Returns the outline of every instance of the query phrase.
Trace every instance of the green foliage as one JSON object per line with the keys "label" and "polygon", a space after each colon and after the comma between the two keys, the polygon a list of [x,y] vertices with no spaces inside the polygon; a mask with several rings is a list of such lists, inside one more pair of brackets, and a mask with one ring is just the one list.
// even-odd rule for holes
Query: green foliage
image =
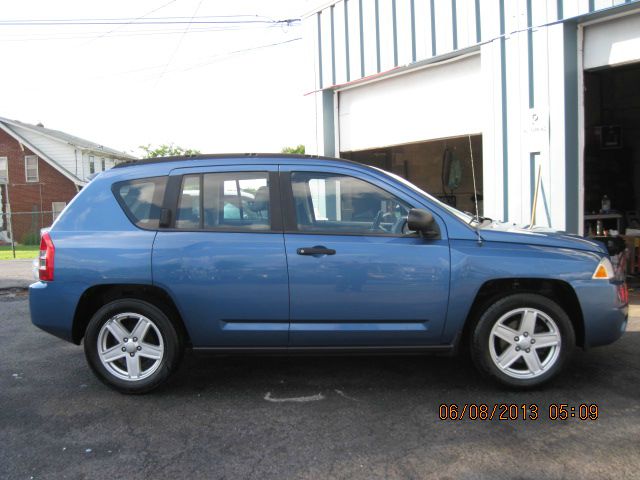
{"label": "green foliage", "polygon": [[284,147],[281,151],[281,153],[290,154],[305,154],[305,146],[301,144],[295,147]]}
{"label": "green foliage", "polygon": [[172,143],[168,144],[163,144],[154,148],[150,145],[142,145],[138,147],[145,152],[144,158],[153,158],[170,156],[187,155],[195,155],[200,154],[200,151],[193,149],[186,149],[179,146],[176,146]]}
{"label": "green foliage", "polygon": [[32,245],[30,246],[36,245],[40,246],[40,234],[36,232],[29,232],[25,234],[21,237],[20,243],[23,245]]}

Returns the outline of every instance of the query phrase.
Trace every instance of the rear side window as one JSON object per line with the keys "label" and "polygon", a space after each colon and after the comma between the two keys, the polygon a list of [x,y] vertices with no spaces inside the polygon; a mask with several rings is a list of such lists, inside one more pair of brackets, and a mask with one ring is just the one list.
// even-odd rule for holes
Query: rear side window
{"label": "rear side window", "polygon": [[176,218],[175,227],[179,229],[231,230],[236,231],[261,231],[270,230],[270,200],[268,174],[264,172],[226,172],[200,175],[187,175],[183,177]]}
{"label": "rear side window", "polygon": [[143,229],[157,229],[159,226],[160,212],[161,212],[167,177],[155,177],[117,183],[114,187],[114,192],[118,201],[129,218],[134,224]]}

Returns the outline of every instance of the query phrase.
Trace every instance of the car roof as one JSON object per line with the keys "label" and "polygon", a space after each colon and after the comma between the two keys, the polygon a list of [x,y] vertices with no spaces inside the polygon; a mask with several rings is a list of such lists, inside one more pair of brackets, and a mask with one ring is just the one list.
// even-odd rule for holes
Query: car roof
{"label": "car roof", "polygon": [[[112,168],[118,169],[136,166],[170,163],[176,163],[176,166],[196,166],[200,163],[204,163],[208,161],[242,160],[267,160],[271,161],[276,160],[282,161],[301,160],[322,160],[322,162],[355,165],[360,167],[367,166],[363,164],[349,160],[332,157],[315,155],[278,153],[232,153],[228,154],[209,154],[187,155],[160,157],[128,161],[120,163]],[[188,165],[183,164],[188,163]]]}

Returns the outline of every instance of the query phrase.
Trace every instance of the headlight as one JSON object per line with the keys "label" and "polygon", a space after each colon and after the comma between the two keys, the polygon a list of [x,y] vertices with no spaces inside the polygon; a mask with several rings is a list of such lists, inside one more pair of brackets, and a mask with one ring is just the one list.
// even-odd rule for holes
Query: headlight
{"label": "headlight", "polygon": [[614,270],[611,262],[608,257],[604,257],[598,264],[592,277],[593,279],[606,280],[610,280],[614,278]]}

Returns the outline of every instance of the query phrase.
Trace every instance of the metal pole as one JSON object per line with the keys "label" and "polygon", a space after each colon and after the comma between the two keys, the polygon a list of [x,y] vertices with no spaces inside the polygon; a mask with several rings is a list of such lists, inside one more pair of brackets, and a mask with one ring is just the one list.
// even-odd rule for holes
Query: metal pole
{"label": "metal pole", "polygon": [[532,207],[531,219],[529,229],[533,229],[535,221],[538,199],[538,194],[540,185],[541,177],[541,165],[539,165],[536,185],[535,190]]}
{"label": "metal pole", "polygon": [[11,207],[9,197],[9,184],[7,183],[5,184],[6,200],[6,214],[8,222],[8,229],[11,240],[12,253],[14,259],[16,258],[15,245],[12,224],[12,218]]}

